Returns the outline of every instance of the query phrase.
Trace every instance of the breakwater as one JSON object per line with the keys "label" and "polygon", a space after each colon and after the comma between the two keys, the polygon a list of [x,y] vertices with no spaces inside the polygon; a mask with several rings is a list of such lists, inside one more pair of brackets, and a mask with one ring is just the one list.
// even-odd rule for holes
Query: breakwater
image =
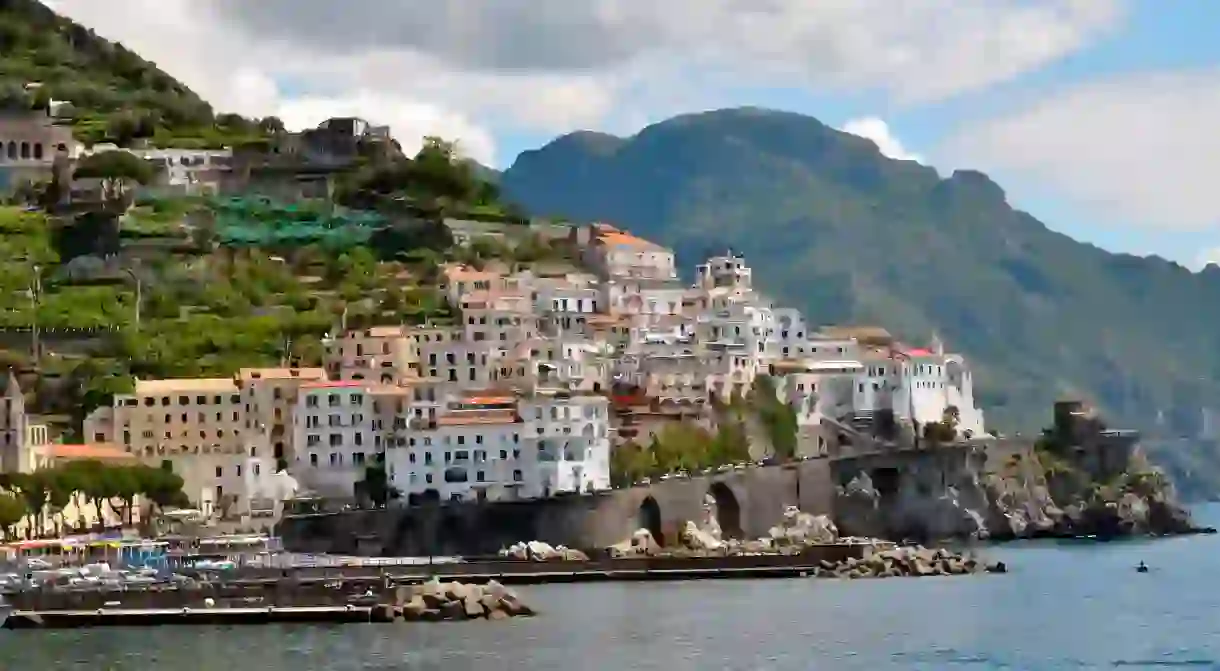
{"label": "breakwater", "polygon": [[143,590],[43,589],[16,592],[5,596],[15,609],[24,611],[95,610],[102,608],[145,609],[180,609],[184,607],[201,607],[209,600],[219,607],[315,607],[378,603],[391,598],[398,586],[435,580],[474,583],[532,584],[617,581],[694,580],[772,577],[793,577],[811,573],[826,563],[836,564],[870,555],[873,547],[866,545],[835,544],[809,547],[800,553],[711,557],[680,557],[670,556],[619,558],[602,557],[581,561],[478,560],[458,563],[387,566],[378,568],[355,566],[272,569],[245,567],[226,572],[215,580],[179,585],[155,585]]}

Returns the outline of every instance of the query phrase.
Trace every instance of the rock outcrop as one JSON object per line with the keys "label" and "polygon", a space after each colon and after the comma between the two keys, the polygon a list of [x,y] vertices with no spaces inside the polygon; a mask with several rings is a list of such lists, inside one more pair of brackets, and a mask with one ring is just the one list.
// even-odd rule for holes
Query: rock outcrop
{"label": "rock outcrop", "polygon": [[455,582],[441,582],[435,579],[419,585],[399,587],[394,604],[386,606],[392,610],[392,619],[401,619],[408,622],[421,621],[465,620],[479,619],[500,620],[512,617],[531,616],[536,613],[521,601],[516,593],[496,581],[492,581],[484,585]]}
{"label": "rock outcrop", "polygon": [[608,548],[607,551],[610,556],[616,558],[656,556],[662,553],[662,548],[648,529],[642,528],[634,532],[631,537]]}
{"label": "rock outcrop", "polygon": [[[1132,435],[1096,430],[1092,434],[1070,427],[1050,432],[1035,445],[1017,445],[1000,441],[952,445],[902,452],[899,468],[888,467],[884,493],[870,474],[868,460],[861,460],[858,472],[847,473],[846,484],[836,489],[835,516],[840,528],[852,534],[898,540],[910,539],[924,542],[952,538],[977,540],[1052,537],[1111,537],[1134,535],[1163,535],[1210,531],[1194,527],[1185,508],[1178,504],[1170,479],[1147,462]],[[848,461],[838,467],[851,468]]]}
{"label": "rock outcrop", "polygon": [[583,552],[560,545],[553,546],[541,541],[517,542],[506,548],[501,549],[499,555],[503,557],[522,560],[539,561],[588,561],[589,557]]}

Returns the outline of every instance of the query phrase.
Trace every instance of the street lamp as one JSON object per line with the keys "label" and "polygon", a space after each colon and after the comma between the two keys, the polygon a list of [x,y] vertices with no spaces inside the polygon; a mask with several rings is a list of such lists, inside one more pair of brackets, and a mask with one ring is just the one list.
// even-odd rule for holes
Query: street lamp
{"label": "street lamp", "polygon": [[33,308],[32,315],[32,329],[31,333],[32,339],[32,354],[36,367],[40,360],[39,324],[38,317],[38,312],[42,290],[41,285],[41,266],[38,264],[34,264],[30,287],[30,294]]}

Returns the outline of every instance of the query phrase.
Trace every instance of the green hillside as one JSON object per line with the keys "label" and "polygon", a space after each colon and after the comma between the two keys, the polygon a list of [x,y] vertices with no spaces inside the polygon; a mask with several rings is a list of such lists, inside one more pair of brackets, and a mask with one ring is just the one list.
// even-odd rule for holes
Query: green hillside
{"label": "green hillside", "polygon": [[998,428],[1042,427],[1048,403],[1062,395],[1083,395],[1124,425],[1151,426],[1160,410],[1171,432],[1193,432],[1201,405],[1215,406],[1220,399],[1220,320],[1211,308],[1220,298],[1220,268],[1196,274],[1163,259],[1113,254],[1055,232],[1008,203],[1001,188],[980,172],[960,171],[943,180],[931,167],[884,158],[870,141],[831,129],[811,117],[757,109],[733,109],[679,117],[649,127],[630,139],[585,132],[565,136],[540,149],[522,154],[499,182],[505,194],[534,213],[611,221],[676,248],[684,264],[728,246],[745,254],[764,288],[784,302],[800,307],[818,324],[875,323],[918,342],[936,331],[975,362],[982,401]]}
{"label": "green hillside", "polygon": [[[478,267],[494,264],[568,263],[570,251],[535,238],[519,222],[515,248],[489,239],[458,247],[442,221],[443,216],[475,213],[513,227],[515,220],[493,186],[477,178],[472,167],[449,153],[449,144],[435,139],[413,156],[344,175],[343,196],[370,209],[334,208],[328,203],[286,204],[255,196],[140,199],[118,217],[104,211],[59,217],[25,206],[0,206],[0,335],[10,336],[0,346],[0,371],[17,368],[34,412],[63,416],[62,429],[76,430],[84,414],[132,386],[134,378],[229,376],[242,367],[273,366],[288,360],[306,366],[322,364],[322,338],[336,329],[342,316],[348,329],[388,324],[444,324],[453,318],[439,289],[439,264],[456,261]],[[36,324],[43,330],[42,358],[34,362],[29,329]],[[78,334],[72,347],[54,335],[68,330]]]}
{"label": "green hillside", "polygon": [[[213,109],[190,89],[123,46],[100,38],[91,30],[58,15],[36,0],[0,0],[0,106],[7,108],[45,107],[50,99],[72,103],[61,112],[71,122],[78,139],[89,143],[103,141],[125,144],[144,137],[159,145],[186,146],[219,146],[259,135],[264,130],[259,123],[229,114],[215,115]],[[36,89],[26,89],[29,82],[42,84]],[[268,119],[264,126],[272,128],[278,122]]]}

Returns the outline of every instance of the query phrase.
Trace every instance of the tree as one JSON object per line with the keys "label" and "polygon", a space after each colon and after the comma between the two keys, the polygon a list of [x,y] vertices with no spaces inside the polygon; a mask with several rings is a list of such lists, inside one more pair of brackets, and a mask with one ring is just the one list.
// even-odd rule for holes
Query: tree
{"label": "tree", "polygon": [[399,497],[397,490],[389,484],[389,480],[383,463],[377,463],[366,467],[363,479],[360,484],[363,493],[378,507],[385,506],[389,500]]}
{"label": "tree", "polygon": [[79,161],[73,174],[75,179],[97,179],[101,180],[104,195],[108,201],[122,201],[127,194],[127,188],[133,182],[143,185],[151,182],[155,176],[155,170],[149,162],[134,154],[126,151],[106,151],[88,155]]}
{"label": "tree", "polygon": [[132,469],[134,477],[138,485],[138,492],[150,501],[159,511],[169,507],[187,507],[190,503],[183,491],[184,482],[182,478],[171,470],[146,466],[137,466]]}
{"label": "tree", "polygon": [[789,405],[778,398],[774,382],[769,376],[759,375],[749,393],[749,402],[766,431],[776,458],[786,460],[795,457],[799,428],[795,412]]}
{"label": "tree", "polygon": [[25,518],[27,513],[25,505],[18,497],[8,493],[0,492],[0,528],[6,540],[13,540],[16,536],[14,528]]}
{"label": "tree", "polygon": [[941,423],[955,431],[960,423],[960,411],[958,407],[954,405],[948,405],[942,413]]}
{"label": "tree", "polygon": [[275,116],[267,116],[258,121],[258,128],[264,133],[269,134],[276,134],[285,132],[285,127],[281,119]]}

